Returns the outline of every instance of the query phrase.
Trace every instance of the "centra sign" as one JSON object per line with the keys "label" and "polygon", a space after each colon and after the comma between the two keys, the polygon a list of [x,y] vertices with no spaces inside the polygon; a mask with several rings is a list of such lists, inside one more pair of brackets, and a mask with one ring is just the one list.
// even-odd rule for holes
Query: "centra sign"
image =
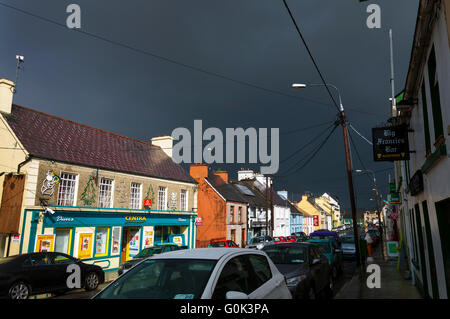
{"label": "centra sign", "polygon": [[137,223],[144,222],[146,221],[146,217],[144,216],[126,216],[125,219],[127,222],[132,222]]}
{"label": "centra sign", "polygon": [[372,128],[372,132],[373,150],[374,161],[390,161],[409,160],[410,158],[409,154],[408,129],[406,125],[399,125],[397,126],[384,127],[376,128]]}

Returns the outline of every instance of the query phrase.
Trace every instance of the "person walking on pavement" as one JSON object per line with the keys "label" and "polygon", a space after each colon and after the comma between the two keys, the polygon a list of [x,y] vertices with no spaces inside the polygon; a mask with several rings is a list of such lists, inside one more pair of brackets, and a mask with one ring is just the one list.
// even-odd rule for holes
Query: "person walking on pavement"
{"label": "person walking on pavement", "polygon": [[373,241],[369,233],[367,232],[364,239],[365,239],[365,240],[367,244],[367,255],[368,257],[372,257],[371,250],[371,248]]}

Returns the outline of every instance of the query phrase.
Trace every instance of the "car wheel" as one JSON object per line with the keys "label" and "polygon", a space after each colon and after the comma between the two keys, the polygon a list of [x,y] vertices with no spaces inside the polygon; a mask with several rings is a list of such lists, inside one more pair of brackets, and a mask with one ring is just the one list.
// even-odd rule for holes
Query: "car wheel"
{"label": "car wheel", "polygon": [[30,288],[26,283],[22,282],[16,282],[10,287],[9,292],[9,297],[12,299],[28,299],[30,294],[31,289]]}
{"label": "car wheel", "polygon": [[99,278],[96,272],[91,272],[87,274],[85,281],[85,290],[89,291],[93,290],[97,288],[99,284]]}

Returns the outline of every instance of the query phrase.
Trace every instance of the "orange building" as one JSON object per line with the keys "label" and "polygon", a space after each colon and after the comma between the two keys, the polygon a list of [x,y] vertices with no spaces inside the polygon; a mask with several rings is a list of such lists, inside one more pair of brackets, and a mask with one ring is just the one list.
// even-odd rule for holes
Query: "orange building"
{"label": "orange building", "polygon": [[197,248],[205,247],[213,240],[232,240],[241,247],[245,247],[247,228],[247,202],[232,185],[228,183],[228,173],[225,171],[219,171],[208,173],[208,164],[192,164],[190,167],[190,174],[198,183],[197,218],[201,218],[201,223],[197,227]]}

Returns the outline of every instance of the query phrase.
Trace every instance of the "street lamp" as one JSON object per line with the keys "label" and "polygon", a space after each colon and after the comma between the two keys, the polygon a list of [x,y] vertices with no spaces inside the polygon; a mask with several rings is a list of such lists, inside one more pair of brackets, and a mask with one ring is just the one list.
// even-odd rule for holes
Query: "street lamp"
{"label": "street lamp", "polygon": [[356,212],[356,205],[354,193],[352,171],[350,155],[348,133],[346,118],[344,108],[342,102],[341,96],[339,90],[335,85],[331,84],[309,84],[295,83],[290,86],[294,89],[302,89],[308,86],[323,86],[330,87],[334,88],[337,92],[339,97],[339,107],[340,121],[343,129],[344,143],[346,159],[347,173],[349,188],[350,198],[350,202],[352,211],[353,229],[355,246],[356,260],[357,266],[362,266],[361,258],[358,232],[358,228]]}
{"label": "street lamp", "polygon": [[[383,232],[384,223],[384,219],[383,222],[383,226],[381,223],[380,211],[379,198],[380,197],[378,193],[377,185],[376,181],[375,174],[372,170],[361,170],[359,169],[354,171],[357,173],[368,173],[372,174],[374,185],[374,189],[376,197],[377,212],[380,228],[380,235],[381,241],[380,239],[381,244],[383,257],[384,257],[384,253],[383,236],[384,230]],[[369,199],[372,200],[374,199]]]}

